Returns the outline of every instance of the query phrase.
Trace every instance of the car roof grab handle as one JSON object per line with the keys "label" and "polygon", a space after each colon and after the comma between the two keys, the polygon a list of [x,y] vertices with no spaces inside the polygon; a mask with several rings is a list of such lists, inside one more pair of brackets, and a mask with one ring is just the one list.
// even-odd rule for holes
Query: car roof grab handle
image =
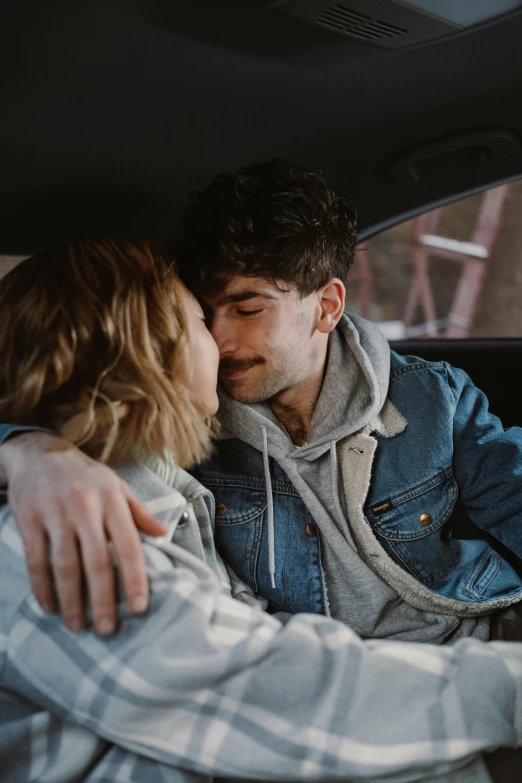
{"label": "car roof grab handle", "polygon": [[514,132],[506,128],[491,128],[451,136],[410,150],[394,159],[391,168],[391,174],[395,184],[399,186],[406,186],[418,183],[422,176],[418,164],[425,160],[463,149],[476,147],[480,148],[479,159],[481,163],[487,163],[520,154],[522,148],[519,140]]}

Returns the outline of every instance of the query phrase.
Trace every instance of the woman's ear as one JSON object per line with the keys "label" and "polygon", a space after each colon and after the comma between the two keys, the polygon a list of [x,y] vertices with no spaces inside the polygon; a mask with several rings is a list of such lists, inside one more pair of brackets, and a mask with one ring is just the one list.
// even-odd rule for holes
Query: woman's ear
{"label": "woman's ear", "polygon": [[341,280],[337,278],[333,278],[317,292],[320,312],[316,327],[321,333],[330,333],[336,326],[344,312],[346,292],[345,286]]}

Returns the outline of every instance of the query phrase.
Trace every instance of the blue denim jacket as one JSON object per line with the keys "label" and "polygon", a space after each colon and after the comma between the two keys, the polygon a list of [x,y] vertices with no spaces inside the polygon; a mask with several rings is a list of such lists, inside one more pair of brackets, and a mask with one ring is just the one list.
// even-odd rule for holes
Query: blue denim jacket
{"label": "blue denim jacket", "polygon": [[[522,428],[504,430],[498,418],[489,413],[487,399],[464,372],[442,362],[431,363],[415,357],[402,357],[392,352],[389,399],[408,421],[408,427],[391,438],[374,433],[377,444],[371,468],[371,479],[363,509],[365,519],[381,548],[393,562],[436,595],[457,599],[480,614],[522,598]],[[267,505],[262,453],[234,437],[220,441],[215,455],[196,471],[197,478],[215,493],[216,502],[216,543],[221,555],[257,594],[270,600],[275,608],[290,612],[328,613],[319,535],[313,518],[282,468],[271,458],[272,492],[276,519],[275,544],[280,571],[276,588],[271,588],[267,566],[268,550]]]}

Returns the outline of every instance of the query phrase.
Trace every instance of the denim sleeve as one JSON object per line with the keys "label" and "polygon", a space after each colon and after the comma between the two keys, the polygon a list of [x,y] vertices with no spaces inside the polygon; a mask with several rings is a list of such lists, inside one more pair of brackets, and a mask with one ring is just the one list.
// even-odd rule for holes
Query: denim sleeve
{"label": "denim sleeve", "polygon": [[522,558],[522,427],[512,427],[505,430],[499,418],[488,411],[488,398],[477,388],[465,372],[446,365],[448,379],[455,402],[453,427],[454,437],[454,449],[453,466],[462,501],[471,520],[480,528],[494,536],[520,558]]}
{"label": "denim sleeve", "polygon": [[0,446],[10,437],[15,434],[20,434],[24,432],[36,431],[53,432],[49,430],[44,428],[33,426],[28,426],[5,424],[0,424]]}

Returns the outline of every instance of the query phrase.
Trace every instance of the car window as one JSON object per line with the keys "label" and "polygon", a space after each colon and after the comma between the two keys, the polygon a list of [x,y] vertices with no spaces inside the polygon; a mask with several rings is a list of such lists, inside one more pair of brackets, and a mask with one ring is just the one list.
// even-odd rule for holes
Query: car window
{"label": "car window", "polygon": [[360,244],[356,251],[356,259],[348,280],[347,309],[374,320],[388,339],[522,337],[522,180],[462,199],[399,224]]}

